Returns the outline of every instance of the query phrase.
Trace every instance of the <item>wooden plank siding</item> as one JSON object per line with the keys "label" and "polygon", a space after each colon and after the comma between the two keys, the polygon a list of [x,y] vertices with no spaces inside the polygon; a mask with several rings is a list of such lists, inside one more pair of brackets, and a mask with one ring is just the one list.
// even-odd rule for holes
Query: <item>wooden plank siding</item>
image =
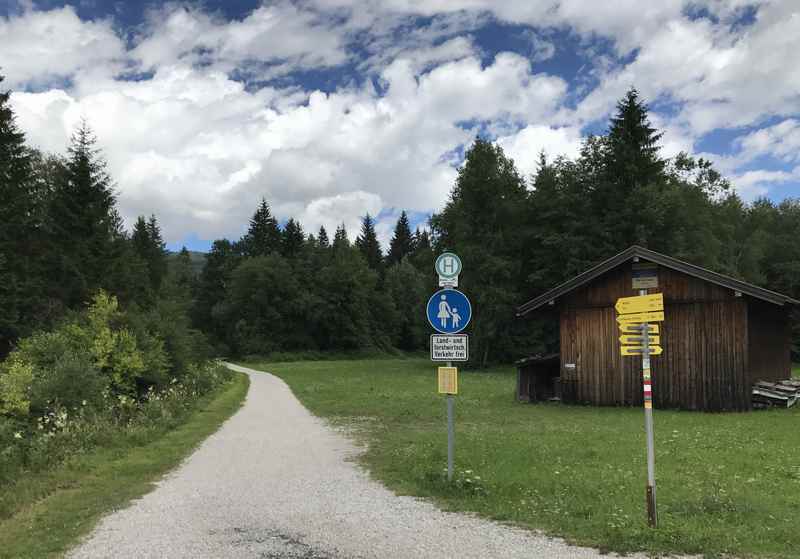
{"label": "wooden plank siding", "polygon": [[[676,408],[713,411],[750,409],[751,369],[747,299],[733,295],[733,291],[685,274],[661,267],[659,271],[659,289],[651,289],[650,293],[663,292],[665,301],[665,322],[660,323],[663,354],[652,358],[654,405],[659,408]],[[591,282],[565,295],[558,303],[560,310],[561,372],[562,386],[572,385],[572,392],[563,390],[565,399],[572,393],[574,401],[602,405],[642,405],[641,358],[622,357],[619,352],[619,333],[613,306],[618,298],[638,294],[631,289],[631,269],[629,264],[609,271]],[[770,321],[772,315],[765,315],[763,321]],[[574,370],[565,366],[570,363],[575,365]],[[783,354],[788,360],[788,348]]]}

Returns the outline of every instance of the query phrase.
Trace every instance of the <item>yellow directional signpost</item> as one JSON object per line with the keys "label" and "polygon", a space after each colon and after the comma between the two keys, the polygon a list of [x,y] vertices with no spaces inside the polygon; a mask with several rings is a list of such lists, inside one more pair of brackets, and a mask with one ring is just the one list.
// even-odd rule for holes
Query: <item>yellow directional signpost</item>
{"label": "yellow directional signpost", "polygon": [[[639,323],[619,323],[620,334],[639,334],[644,331],[644,325]],[[656,324],[648,324],[646,328],[649,334],[659,334],[659,326]]]}
{"label": "yellow directional signpost", "polygon": [[[632,346],[629,345],[625,346],[621,346],[621,356],[640,356],[645,355],[645,350],[644,346]],[[659,355],[663,353],[663,348],[659,346],[650,346],[647,350],[647,354],[652,355]],[[648,406],[647,399],[645,405],[647,408]],[[651,406],[651,401],[649,405]]]}
{"label": "yellow directional signpost", "polygon": [[[642,345],[645,341],[645,336],[639,333],[635,334],[624,334],[618,338],[621,344],[637,344]],[[660,343],[660,336],[656,335],[648,335],[648,340],[652,350],[653,346],[658,346]]]}
{"label": "yellow directional signpost", "polygon": [[663,311],[663,295],[660,293],[656,294],[619,298],[615,306],[616,311],[621,315],[626,314],[639,313],[655,311]]}
{"label": "yellow directional signpost", "polygon": [[621,314],[617,316],[617,322],[621,324],[630,323],[639,323],[641,324],[651,322],[659,322],[664,321],[664,315],[663,311],[650,311],[648,312],[642,312],[630,314]]}
{"label": "yellow directional signpost", "polygon": [[651,527],[657,526],[654,443],[652,405],[652,386],[650,366],[650,356],[663,354],[658,326],[649,324],[651,322],[664,322],[663,293],[648,295],[646,289],[640,289],[640,296],[619,298],[615,307],[618,314],[617,319],[621,334],[619,339],[621,343],[620,350],[622,356],[642,356],[643,394],[645,413],[645,423],[647,439],[647,464],[648,468],[647,501],[648,522]]}

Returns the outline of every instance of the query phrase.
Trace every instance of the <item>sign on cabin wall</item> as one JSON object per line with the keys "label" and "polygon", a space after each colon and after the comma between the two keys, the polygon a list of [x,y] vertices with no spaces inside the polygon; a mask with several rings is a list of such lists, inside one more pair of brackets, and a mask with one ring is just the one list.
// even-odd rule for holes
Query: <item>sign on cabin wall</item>
{"label": "sign on cabin wall", "polygon": [[632,289],[643,289],[658,288],[658,266],[654,263],[633,263],[632,268]]}

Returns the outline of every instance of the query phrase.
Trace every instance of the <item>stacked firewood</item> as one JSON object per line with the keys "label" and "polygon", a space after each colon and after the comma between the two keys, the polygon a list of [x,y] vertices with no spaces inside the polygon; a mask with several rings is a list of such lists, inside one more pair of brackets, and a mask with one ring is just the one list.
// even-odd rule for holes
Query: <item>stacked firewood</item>
{"label": "stacked firewood", "polygon": [[756,382],[752,390],[752,402],[754,408],[782,407],[787,408],[792,407],[800,398],[800,380],[783,380],[775,383],[763,381]]}

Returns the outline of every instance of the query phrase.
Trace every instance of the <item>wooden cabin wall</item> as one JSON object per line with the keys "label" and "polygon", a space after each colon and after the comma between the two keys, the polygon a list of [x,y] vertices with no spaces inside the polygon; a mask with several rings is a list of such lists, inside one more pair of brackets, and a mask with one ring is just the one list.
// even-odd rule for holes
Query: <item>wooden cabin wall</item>
{"label": "wooden cabin wall", "polygon": [[791,325],[787,309],[759,301],[751,300],[748,305],[749,331],[749,380],[751,384],[760,380],[773,381],[786,379],[791,377]]}
{"label": "wooden cabin wall", "polygon": [[[736,298],[732,291],[668,269],[659,268],[659,289],[652,289],[650,293],[663,292],[665,299],[665,322],[660,324],[664,353],[651,359],[655,407],[706,410],[749,409],[750,403],[748,368],[748,323],[747,303],[741,298]],[[630,268],[626,266],[614,270],[566,296],[559,303],[561,311],[561,364],[562,386],[574,386],[575,401],[604,405],[642,405],[641,357],[621,357],[619,350],[619,332],[613,305],[619,297],[638,294],[631,289]]]}

